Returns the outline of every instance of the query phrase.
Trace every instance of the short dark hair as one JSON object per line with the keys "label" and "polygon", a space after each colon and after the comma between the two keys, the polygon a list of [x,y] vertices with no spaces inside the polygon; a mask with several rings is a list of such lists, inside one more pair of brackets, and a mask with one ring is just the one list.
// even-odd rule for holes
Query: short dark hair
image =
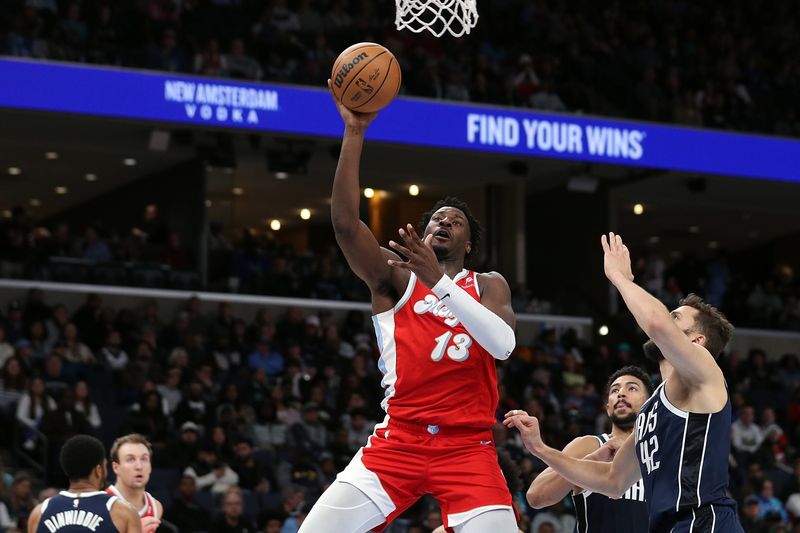
{"label": "short dark hair", "polygon": [[695,325],[693,329],[702,334],[706,337],[705,347],[711,354],[716,359],[720,356],[731,337],[735,328],[728,320],[723,313],[713,306],[703,301],[704,300],[692,292],[687,296],[679,301],[679,306],[687,306],[696,309],[698,312],[695,318]]}
{"label": "short dark hair", "polygon": [[88,435],[78,435],[69,439],[63,446],[60,453],[60,463],[63,470],[70,482],[79,480],[88,479],[93,469],[100,465],[102,465],[106,457],[106,451],[104,446],[100,440]]}
{"label": "short dark hair", "polygon": [[470,231],[470,241],[472,245],[471,250],[465,254],[465,258],[471,258],[475,253],[478,244],[483,234],[484,228],[478,219],[474,217],[468,205],[463,201],[456,197],[448,196],[436,202],[432,209],[423,214],[417,226],[418,233],[422,235],[430,220],[434,213],[443,207],[451,207],[456,208],[462,211],[467,219],[468,224]]}
{"label": "short dark hair", "polygon": [[649,397],[653,394],[653,385],[647,373],[640,367],[634,365],[630,365],[619,369],[610,376],[607,382],[605,390],[608,392],[612,384],[621,376],[630,375],[640,380],[643,384]]}

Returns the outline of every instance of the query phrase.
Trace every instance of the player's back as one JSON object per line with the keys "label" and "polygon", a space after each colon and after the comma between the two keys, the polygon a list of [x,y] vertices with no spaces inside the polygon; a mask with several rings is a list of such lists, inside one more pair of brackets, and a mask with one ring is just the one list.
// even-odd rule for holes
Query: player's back
{"label": "player's back", "polygon": [[709,533],[716,532],[733,533],[743,531],[736,516],[736,502],[726,495],[728,483],[728,459],[730,450],[731,408],[730,400],[718,413],[705,414],[685,412],[674,406],[666,396],[665,383],[660,385],[651,397],[642,407],[636,421],[636,451],[639,461],[650,511],[650,532],[688,532]]}
{"label": "player's back", "polygon": [[57,495],[45,500],[42,505],[37,533],[85,533],[89,531],[93,533],[119,533],[111,518],[111,507],[118,498],[101,491],[82,493],[75,493],[63,491]]}
{"label": "player's back", "polygon": [[[640,479],[625,492],[621,498],[615,500],[602,494],[586,491],[572,495],[576,516],[576,524],[575,533],[600,532],[633,533],[641,533],[647,531],[648,525],[648,510],[645,498],[643,481]],[[608,434],[596,436],[601,446],[610,439]]]}

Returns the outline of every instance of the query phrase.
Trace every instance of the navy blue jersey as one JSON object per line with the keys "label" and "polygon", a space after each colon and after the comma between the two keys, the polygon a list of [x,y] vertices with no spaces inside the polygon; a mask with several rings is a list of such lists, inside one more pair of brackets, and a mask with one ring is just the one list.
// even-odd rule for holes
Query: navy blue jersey
{"label": "navy blue jersey", "polygon": [[735,501],[726,495],[731,428],[731,405],[729,399],[721,411],[711,414],[701,414],[682,411],[669,402],[663,382],[640,410],[636,422],[636,453],[639,461],[650,513],[649,529],[650,533],[734,533],[743,531],[737,519]]}
{"label": "navy blue jersey", "polygon": [[111,518],[110,509],[118,497],[110,495],[103,491],[83,493],[74,493],[63,491],[57,495],[46,500],[42,504],[40,521],[36,533],[119,533]]}
{"label": "navy blue jersey", "polygon": [[[626,491],[620,499],[614,500],[604,495],[585,490],[581,493],[572,495],[576,513],[576,533],[601,533],[605,532],[626,533],[642,533],[648,530],[648,512],[643,482],[641,478]],[[605,434],[596,437],[601,446],[609,440],[609,435]]]}

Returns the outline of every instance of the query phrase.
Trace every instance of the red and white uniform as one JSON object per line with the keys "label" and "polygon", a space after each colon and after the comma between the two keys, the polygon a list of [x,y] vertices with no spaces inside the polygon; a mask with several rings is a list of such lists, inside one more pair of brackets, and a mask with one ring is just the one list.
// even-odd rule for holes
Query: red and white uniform
{"label": "red and white uniform", "polygon": [[[155,500],[147,491],[144,492],[145,504],[137,510],[139,518],[152,517],[158,518]],[[132,508],[137,509],[137,506],[127,501],[120,492],[114,485],[110,485],[105,491],[107,493],[118,497],[122,501],[131,506]]]}
{"label": "red and white uniform", "polygon": [[[460,322],[434,294],[411,273],[408,287],[394,308],[372,316],[381,353],[378,365],[382,373],[385,397],[381,405],[388,415],[338,478],[357,487],[374,501],[390,521],[427,492],[436,497],[442,509],[445,525],[452,528],[487,510],[511,508],[512,502],[506,482],[498,465],[492,434],[498,400],[498,387],[494,358],[474,340]],[[481,300],[476,272],[463,270],[453,280],[474,298]]]}

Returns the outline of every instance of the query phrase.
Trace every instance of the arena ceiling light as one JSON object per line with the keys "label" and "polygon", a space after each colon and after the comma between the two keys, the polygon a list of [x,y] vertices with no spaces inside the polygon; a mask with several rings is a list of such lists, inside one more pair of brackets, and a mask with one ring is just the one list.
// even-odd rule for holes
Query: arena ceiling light
{"label": "arena ceiling light", "polygon": [[604,325],[602,325],[598,330],[599,335],[603,336],[607,336],[609,334],[609,330],[608,326]]}
{"label": "arena ceiling light", "polygon": [[241,187],[233,187],[232,190],[232,194],[236,196],[242,196],[244,193],[244,189]]}
{"label": "arena ceiling light", "polygon": [[58,186],[54,188],[55,192],[55,193],[59,195],[64,195],[68,193],[68,188],[64,186]]}
{"label": "arena ceiling light", "polygon": [[304,208],[300,210],[300,216],[302,220],[309,220],[311,217],[311,210],[307,208]]}
{"label": "arena ceiling light", "polygon": [[642,215],[644,212],[644,208],[643,204],[639,203],[636,203],[633,207],[633,213],[636,215]]}
{"label": "arena ceiling light", "polygon": [[289,174],[288,172],[278,171],[279,172],[275,172],[275,177],[280,180],[284,180],[289,178]]}
{"label": "arena ceiling light", "polygon": [[137,162],[138,161],[134,158],[124,158],[123,161],[123,165],[133,167],[131,166],[136,166]]}
{"label": "arena ceiling light", "polygon": [[93,182],[97,181],[98,178],[96,174],[92,173],[86,173],[85,176],[85,180],[88,182]]}
{"label": "arena ceiling light", "polygon": [[270,221],[269,226],[273,231],[279,231],[281,228],[281,223],[278,219],[274,219]]}
{"label": "arena ceiling light", "polygon": [[57,152],[51,151],[47,151],[44,155],[45,159],[50,160],[56,160],[59,158],[59,154]]}
{"label": "arena ceiling light", "polygon": [[688,228],[688,232],[694,234],[695,234],[699,233],[700,229],[699,226],[693,225]]}
{"label": "arena ceiling light", "polygon": [[16,176],[21,174],[22,170],[18,167],[15,167],[11,166],[13,167],[8,167],[7,171],[9,175]]}
{"label": "arena ceiling light", "polygon": [[369,187],[364,189],[363,193],[366,198],[370,199],[374,197],[375,195],[375,190]]}
{"label": "arena ceiling light", "polygon": [[414,196],[418,196],[420,192],[420,190],[419,186],[415,184],[411,184],[408,189],[408,191],[409,195]]}
{"label": "arena ceiling light", "polygon": [[32,207],[40,207],[41,205],[41,201],[37,198],[31,198],[29,201],[29,205]]}

